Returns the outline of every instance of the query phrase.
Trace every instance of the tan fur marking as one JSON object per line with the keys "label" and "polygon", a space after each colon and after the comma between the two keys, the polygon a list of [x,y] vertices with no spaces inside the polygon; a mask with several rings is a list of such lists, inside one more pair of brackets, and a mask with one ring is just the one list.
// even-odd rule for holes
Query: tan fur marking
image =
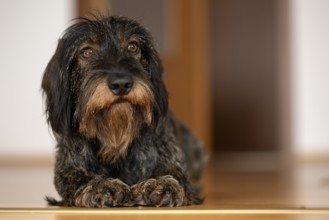
{"label": "tan fur marking", "polygon": [[97,87],[95,91],[91,97],[86,104],[84,116],[81,121],[80,124],[79,129],[80,133],[84,134],[88,137],[96,137],[97,132],[96,123],[94,117],[96,112],[107,107],[108,106],[115,100],[115,96],[111,93],[107,86],[106,82],[101,82]]}
{"label": "tan fur marking", "polygon": [[99,155],[103,160],[111,156],[112,160],[116,160],[119,156],[124,156],[128,146],[136,135],[137,129],[136,121],[133,114],[133,108],[131,104],[127,102],[123,102],[125,103],[120,103],[113,105],[110,109],[107,114],[105,129],[99,134],[99,138],[104,140],[103,147],[99,153]]}
{"label": "tan fur marking", "polygon": [[152,112],[151,110],[153,106],[154,99],[153,94],[151,90],[151,87],[144,82],[145,81],[137,80],[135,83],[135,85],[132,90],[129,94],[128,96],[128,100],[134,104],[137,104],[143,107],[144,112],[144,116],[146,120],[145,122],[148,124],[151,124],[152,118]]}
{"label": "tan fur marking", "polygon": [[[142,124],[150,125],[152,121],[152,110],[154,99],[151,88],[148,84],[141,80],[135,80],[133,88],[129,94],[123,97],[116,97],[109,89],[106,82],[100,82],[92,95],[89,99],[85,107],[84,113],[79,126],[80,133],[85,135],[90,138],[98,138],[102,143],[102,147],[98,154],[98,156],[104,160],[110,159],[110,162],[115,162],[117,158],[124,156],[129,145],[139,134]],[[138,109],[143,113],[143,117],[136,117],[135,111]],[[96,114],[102,114],[99,116],[103,117],[102,121],[96,122]]]}

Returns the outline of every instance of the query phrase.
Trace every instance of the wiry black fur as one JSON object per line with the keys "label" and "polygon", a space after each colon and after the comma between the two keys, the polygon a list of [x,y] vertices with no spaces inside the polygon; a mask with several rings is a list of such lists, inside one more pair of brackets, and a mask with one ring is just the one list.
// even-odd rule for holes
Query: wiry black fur
{"label": "wiry black fur", "polygon": [[[98,18],[94,20],[83,20],[68,28],[60,40],[56,51],[45,71],[42,84],[46,100],[46,107],[47,119],[53,131],[57,141],[57,150],[54,181],[57,191],[62,198],[61,202],[51,198],[45,198],[50,205],[95,207],[147,205],[154,206],[173,206],[199,204],[202,202],[195,189],[191,184],[191,177],[195,182],[200,176],[204,161],[204,154],[200,144],[187,128],[168,112],[168,106],[167,93],[162,78],[162,67],[149,32],[135,21],[124,17],[111,16],[106,18]],[[81,82],[85,76],[84,72],[90,71],[78,65],[79,47],[92,38],[96,38],[101,48],[101,57],[87,68],[98,66],[104,68],[125,59],[124,68],[132,68],[139,69],[144,75],[139,77],[147,80],[151,85],[154,101],[152,108],[152,123],[148,125],[144,124],[139,134],[130,144],[125,154],[112,162],[102,160],[97,156],[103,144],[98,138],[86,136],[79,131],[79,124],[83,113],[81,109],[82,98],[91,94],[85,94],[81,86]],[[121,36],[133,36],[138,39],[141,52],[140,60],[133,59],[123,51]]]}

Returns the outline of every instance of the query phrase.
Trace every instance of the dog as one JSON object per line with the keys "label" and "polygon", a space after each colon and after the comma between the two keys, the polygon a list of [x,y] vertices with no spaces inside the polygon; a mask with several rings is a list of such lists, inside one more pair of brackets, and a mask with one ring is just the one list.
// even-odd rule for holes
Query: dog
{"label": "dog", "polygon": [[54,184],[62,200],[46,197],[49,205],[76,207],[158,206],[181,206],[201,204],[204,199],[200,196],[199,183],[205,160],[204,148],[187,127],[172,115],[168,108],[168,97],[163,78],[163,68],[157,52],[154,46],[154,41],[148,30],[133,19],[121,16],[96,16],[92,19],[81,19],[66,30],[58,42],[57,49],[46,67],[42,80],[42,88],[44,96],[46,117],[57,143]]}

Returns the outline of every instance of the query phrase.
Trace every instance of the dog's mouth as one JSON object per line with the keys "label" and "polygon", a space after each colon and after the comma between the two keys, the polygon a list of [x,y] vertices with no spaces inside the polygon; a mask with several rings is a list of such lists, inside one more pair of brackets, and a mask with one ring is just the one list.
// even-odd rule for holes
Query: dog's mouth
{"label": "dog's mouth", "polygon": [[124,104],[130,105],[134,106],[133,105],[127,98],[123,96],[124,97],[119,97],[116,99],[111,103],[110,102],[110,107],[108,108],[110,108],[115,105]]}

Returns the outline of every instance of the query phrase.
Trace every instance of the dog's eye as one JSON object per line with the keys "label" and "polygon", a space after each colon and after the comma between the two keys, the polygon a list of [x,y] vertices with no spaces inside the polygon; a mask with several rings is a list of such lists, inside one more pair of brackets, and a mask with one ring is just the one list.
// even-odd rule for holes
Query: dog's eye
{"label": "dog's eye", "polygon": [[131,44],[130,42],[127,48],[129,52],[134,53],[138,52],[139,49],[137,44],[133,42]]}
{"label": "dog's eye", "polygon": [[84,59],[90,59],[94,54],[94,52],[92,48],[87,48],[83,49],[83,50],[81,54],[81,57]]}

